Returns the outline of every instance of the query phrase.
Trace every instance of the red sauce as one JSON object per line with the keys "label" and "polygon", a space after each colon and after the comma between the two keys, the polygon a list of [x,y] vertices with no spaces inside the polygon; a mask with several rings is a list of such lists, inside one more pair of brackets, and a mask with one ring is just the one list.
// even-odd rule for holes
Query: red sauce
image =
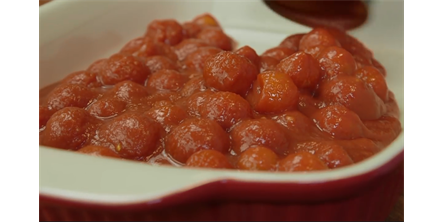
{"label": "red sauce", "polygon": [[211,15],[205,14],[197,17],[192,21],[181,24],[173,20],[156,20],[149,25],[145,35],[128,42],[121,51],[108,58],[98,60],[82,71],[75,72],[67,76],[61,81],[40,90],[39,123],[41,145],[93,155],[141,161],[154,165],[164,165],[266,171],[307,171],[332,169],[347,166],[371,157],[390,144],[402,130],[399,120],[399,111],[393,94],[389,91],[385,79],[385,70],[380,63],[373,58],[373,54],[358,41],[344,32],[329,28],[314,28],[308,33],[295,34],[287,37],[276,47],[271,48],[259,56],[252,47],[245,46],[234,51],[234,44]]}

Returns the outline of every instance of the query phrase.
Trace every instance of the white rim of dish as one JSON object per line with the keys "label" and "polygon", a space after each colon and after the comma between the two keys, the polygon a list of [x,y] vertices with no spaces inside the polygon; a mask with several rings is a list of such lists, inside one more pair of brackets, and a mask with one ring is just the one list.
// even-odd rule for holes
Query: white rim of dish
{"label": "white rim of dish", "polygon": [[[181,184],[178,179],[172,181],[175,183],[166,185],[160,189],[152,191],[149,187],[145,187],[142,191],[131,193],[120,194],[91,192],[86,191],[81,188],[69,189],[64,189],[54,186],[44,186],[40,185],[39,193],[44,196],[76,202],[111,206],[122,205],[129,205],[143,203],[156,203],[165,197],[194,189],[206,184],[218,181],[228,180],[232,180],[240,182],[263,183],[283,183],[312,184],[328,182],[350,178],[368,173],[377,169],[386,164],[398,155],[404,150],[404,133],[402,132],[392,144],[377,154],[365,160],[353,165],[341,168],[323,171],[309,172],[256,172],[229,170],[199,169],[195,168],[182,168],[171,166],[153,166],[146,164],[139,164],[135,161],[125,161],[99,157],[94,157],[82,154],[72,153],[62,150],[40,146],[40,149],[51,150],[55,152],[65,152],[80,158],[101,158],[105,161],[112,161],[113,166],[118,167],[122,167],[126,164],[138,164],[135,166],[143,169],[150,168],[154,170],[162,171],[166,174],[174,175],[179,174],[191,177],[199,174],[203,174],[206,176]],[[117,177],[111,179],[117,181]],[[137,183],[137,181],[132,182]]]}
{"label": "white rim of dish", "polygon": [[[184,171],[182,173],[188,172],[209,171],[216,175],[217,180],[222,179],[233,179],[239,181],[249,182],[292,183],[317,183],[321,182],[339,180],[365,174],[385,165],[404,150],[404,134],[402,131],[399,136],[387,147],[371,157],[357,163],[345,167],[328,170],[305,172],[267,172],[249,171],[209,169],[201,168],[192,168],[169,166],[154,166],[146,164],[140,165],[140,167],[153,167],[159,169],[171,168]],[[136,161],[118,161],[122,164],[130,164],[130,162],[136,163]],[[40,146],[40,148],[54,150],[59,150],[57,149],[45,146]]]}

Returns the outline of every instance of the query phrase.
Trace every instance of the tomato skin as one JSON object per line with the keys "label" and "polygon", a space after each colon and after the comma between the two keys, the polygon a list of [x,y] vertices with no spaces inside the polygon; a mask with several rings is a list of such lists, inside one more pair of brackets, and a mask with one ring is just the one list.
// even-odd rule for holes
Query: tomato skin
{"label": "tomato skin", "polygon": [[281,171],[291,172],[302,171],[308,171],[325,170],[329,168],[319,159],[319,158],[312,154],[308,152],[304,151],[299,151],[299,152],[292,154],[290,154],[279,162],[278,165],[279,166],[278,170]]}
{"label": "tomato skin", "polygon": [[240,154],[248,149],[253,146],[264,146],[272,150],[276,153],[280,155],[284,155],[288,151],[288,147],[289,143],[287,138],[282,127],[278,124],[272,120],[268,119],[252,119],[248,120],[245,120],[241,122],[234,127],[231,132],[232,144],[232,148],[236,154]]}
{"label": "tomato skin", "polygon": [[262,171],[268,171],[275,170],[277,165],[278,157],[271,149],[260,146],[252,147],[243,152],[240,156],[237,164],[239,169],[245,170]]}
{"label": "tomato skin", "polygon": [[224,52],[220,52],[210,59],[206,60],[203,73],[204,78],[207,86],[212,87],[218,90],[231,92],[236,93],[241,95],[245,95],[250,88],[254,79],[257,77],[258,71],[256,67],[246,58],[242,56],[236,54],[232,52],[222,51]]}
{"label": "tomato skin", "polygon": [[233,167],[229,162],[226,156],[222,153],[218,151],[214,150],[200,150],[191,155],[187,161],[186,162],[186,166],[191,167],[209,168],[228,169],[232,169]]}
{"label": "tomato skin", "polygon": [[199,118],[194,118],[192,119],[188,119],[183,122],[173,129],[166,139],[165,146],[166,151],[174,160],[182,163],[186,163],[190,156],[198,151],[211,149],[212,150],[216,150],[222,153],[227,153],[230,147],[230,144],[228,135],[214,120]]}
{"label": "tomato skin", "polygon": [[182,23],[172,19],[157,19],[147,24],[144,35],[131,39],[118,51],[106,58],[101,58],[77,71],[69,73],[59,82],[40,90],[39,115],[39,140],[40,145],[91,155],[136,161],[148,164],[195,168],[222,169],[270,172],[305,172],[326,170],[351,166],[372,157],[390,145],[402,131],[399,107],[387,84],[385,67],[374,57],[374,53],[358,40],[340,29],[327,27],[316,27],[305,33],[292,34],[270,48],[248,45],[246,41],[235,42],[222,27],[220,22],[210,14],[204,13]]}

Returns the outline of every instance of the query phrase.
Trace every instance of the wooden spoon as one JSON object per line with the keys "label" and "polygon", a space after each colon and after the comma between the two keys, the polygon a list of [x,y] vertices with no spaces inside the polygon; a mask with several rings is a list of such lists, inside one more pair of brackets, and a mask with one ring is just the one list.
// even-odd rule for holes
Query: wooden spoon
{"label": "wooden spoon", "polygon": [[346,30],[353,29],[362,25],[367,20],[368,14],[368,9],[366,3],[362,1],[345,1],[325,0],[321,1],[311,0],[291,1],[277,0],[264,0],[267,6],[275,12],[286,18],[298,23],[312,27],[321,26],[331,27]]}

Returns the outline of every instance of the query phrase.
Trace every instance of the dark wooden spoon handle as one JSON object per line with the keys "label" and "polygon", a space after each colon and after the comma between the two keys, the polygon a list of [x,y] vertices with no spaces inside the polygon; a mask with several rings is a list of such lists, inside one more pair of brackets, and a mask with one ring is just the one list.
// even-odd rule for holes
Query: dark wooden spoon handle
{"label": "dark wooden spoon handle", "polygon": [[264,0],[267,6],[275,12],[286,18],[298,23],[311,27],[322,26],[332,27],[347,30],[353,29],[363,24],[366,20],[368,16],[368,9],[366,4],[362,1],[337,1],[333,0],[323,1],[306,0],[302,1],[298,1]]}

